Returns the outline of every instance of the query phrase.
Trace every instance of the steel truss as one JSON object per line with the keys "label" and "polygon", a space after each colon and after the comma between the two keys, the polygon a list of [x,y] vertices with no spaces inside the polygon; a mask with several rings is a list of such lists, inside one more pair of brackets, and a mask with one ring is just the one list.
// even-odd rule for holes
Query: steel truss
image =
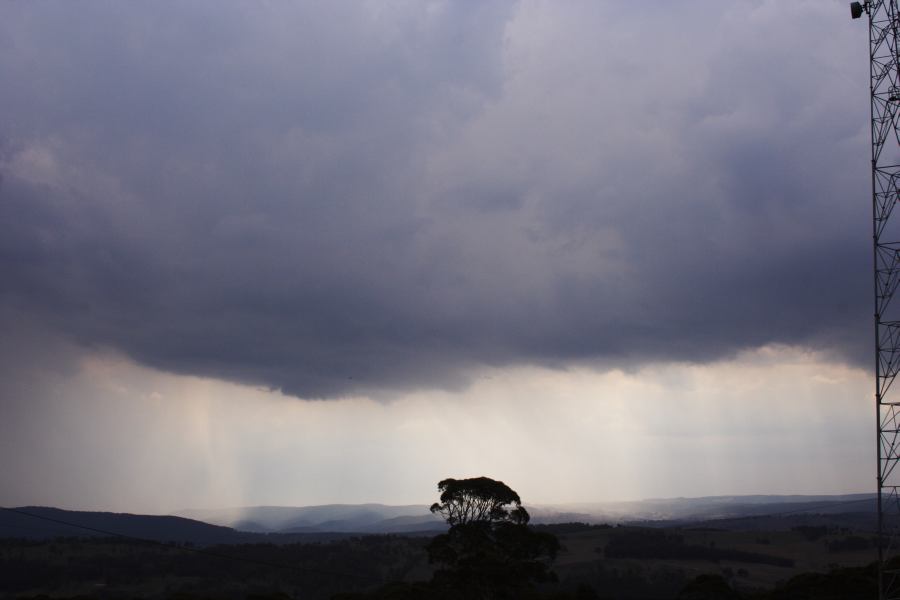
{"label": "steel truss", "polygon": [[900,473],[900,386],[895,389],[893,385],[900,369],[900,301],[892,302],[900,280],[900,212],[894,210],[900,200],[900,86],[900,14],[897,0],[872,0],[867,2],[851,4],[851,14],[855,18],[867,13],[869,22],[872,197],[873,220],[875,359],[875,386],[877,433],[877,464],[879,551],[879,599],[900,599]]}

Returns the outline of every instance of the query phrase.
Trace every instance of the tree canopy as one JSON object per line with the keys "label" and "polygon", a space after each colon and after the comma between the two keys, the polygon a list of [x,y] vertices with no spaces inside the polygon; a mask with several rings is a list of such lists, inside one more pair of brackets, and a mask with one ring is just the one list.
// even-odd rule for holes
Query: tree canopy
{"label": "tree canopy", "polygon": [[462,479],[449,478],[438,482],[438,489],[441,493],[440,502],[430,506],[431,513],[440,514],[451,526],[464,525],[477,522],[508,522],[522,525],[527,524],[530,518],[527,512],[522,506],[518,494],[501,481],[482,476],[474,478]]}
{"label": "tree canopy", "polygon": [[451,526],[447,533],[435,537],[427,547],[430,562],[439,566],[433,575],[432,585],[452,598],[519,598],[533,590],[533,584],[555,580],[550,566],[559,548],[558,542],[553,535],[533,531],[528,525],[529,515],[522,505],[518,494],[502,482],[485,477],[466,479],[446,479],[439,482],[440,502],[432,505],[431,511],[444,517]]}
{"label": "tree canopy", "polygon": [[447,532],[434,537],[426,548],[430,562],[436,567],[430,582],[390,584],[366,596],[346,595],[347,599],[359,597],[399,600],[419,600],[430,598],[442,600],[473,599],[516,600],[546,597],[537,591],[536,585],[557,580],[550,567],[559,549],[559,542],[552,534],[533,530],[528,524],[529,516],[516,492],[502,482],[485,477],[464,479],[446,479],[438,483],[441,501],[431,506],[432,513],[443,515],[450,526]]}

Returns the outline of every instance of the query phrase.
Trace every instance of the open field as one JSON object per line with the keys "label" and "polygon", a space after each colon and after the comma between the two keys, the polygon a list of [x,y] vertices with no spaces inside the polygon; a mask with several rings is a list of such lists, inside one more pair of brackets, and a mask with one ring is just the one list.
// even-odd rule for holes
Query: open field
{"label": "open field", "polygon": [[[627,528],[592,528],[584,531],[561,534],[559,538],[564,547],[556,562],[556,571],[562,581],[586,581],[598,590],[616,588],[623,592],[635,586],[634,581],[663,582],[654,588],[673,586],[707,573],[722,574],[737,590],[750,591],[767,590],[792,577],[805,572],[826,572],[835,567],[851,567],[867,565],[877,559],[873,536],[835,529],[819,536],[820,531],[732,531],[700,529],[680,529],[646,530]],[[630,556],[615,556],[610,551],[622,537],[637,539]],[[661,545],[658,539],[663,536],[680,539],[680,543]]]}

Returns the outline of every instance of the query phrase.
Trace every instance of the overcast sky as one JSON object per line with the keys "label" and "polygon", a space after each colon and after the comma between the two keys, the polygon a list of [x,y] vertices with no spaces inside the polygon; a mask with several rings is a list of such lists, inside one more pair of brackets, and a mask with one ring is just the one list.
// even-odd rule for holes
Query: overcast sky
{"label": "overcast sky", "polygon": [[438,479],[482,474],[503,479],[529,501],[550,502],[747,493],[836,493],[874,489],[867,31],[841,1],[540,2],[408,1],[123,3],[90,1],[0,3],[0,232],[0,502],[160,512],[186,507],[339,502],[432,502]]}

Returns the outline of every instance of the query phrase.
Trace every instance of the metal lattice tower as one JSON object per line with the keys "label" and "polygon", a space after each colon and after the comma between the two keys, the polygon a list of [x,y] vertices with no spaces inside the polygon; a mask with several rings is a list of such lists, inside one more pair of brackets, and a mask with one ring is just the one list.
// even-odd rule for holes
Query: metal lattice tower
{"label": "metal lattice tower", "polygon": [[879,557],[879,599],[900,599],[900,467],[900,385],[895,390],[893,383],[900,370],[900,300],[892,302],[900,280],[900,212],[893,211],[900,200],[900,56],[900,14],[897,0],[871,0],[851,3],[851,17],[858,18],[867,13],[869,25],[872,197],[873,219],[875,358],[875,388],[877,431],[877,462]]}

